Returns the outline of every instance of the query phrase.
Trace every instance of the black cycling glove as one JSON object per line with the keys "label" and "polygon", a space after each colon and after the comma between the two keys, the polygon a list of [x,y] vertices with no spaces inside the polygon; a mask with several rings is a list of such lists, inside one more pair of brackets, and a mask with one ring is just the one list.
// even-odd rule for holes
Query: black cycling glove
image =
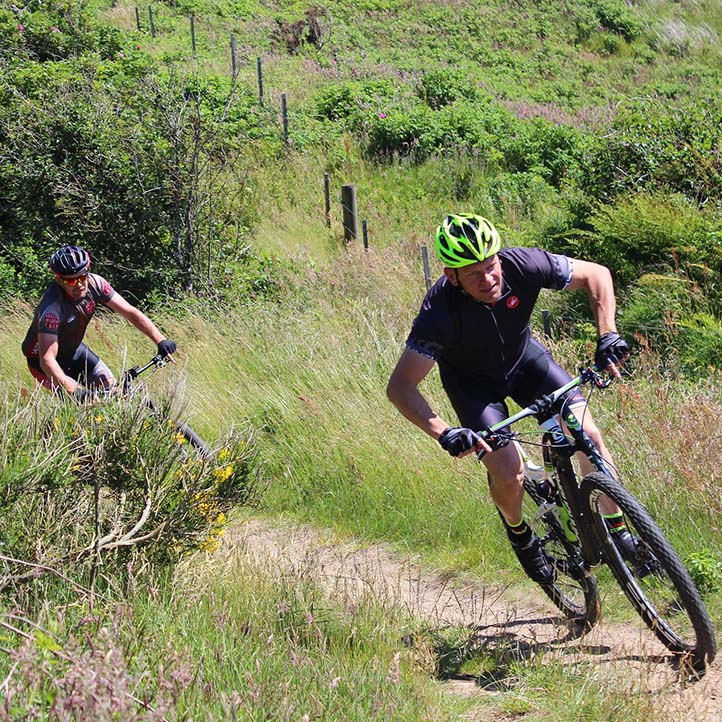
{"label": "black cycling glove", "polygon": [[95,397],[95,393],[89,389],[79,386],[77,386],[72,395],[78,403],[83,404],[92,401]]}
{"label": "black cycling glove", "polygon": [[600,370],[604,370],[611,364],[616,364],[628,357],[630,353],[630,348],[625,339],[615,332],[609,332],[602,335],[598,341],[594,359],[596,367]]}
{"label": "black cycling glove", "polygon": [[166,338],[158,343],[158,353],[163,357],[165,357],[176,352],[177,347],[175,342]]}
{"label": "black cycling glove", "polygon": [[472,450],[480,438],[477,434],[468,428],[460,427],[449,427],[439,436],[438,440],[441,446],[451,455],[455,457],[466,451]]}

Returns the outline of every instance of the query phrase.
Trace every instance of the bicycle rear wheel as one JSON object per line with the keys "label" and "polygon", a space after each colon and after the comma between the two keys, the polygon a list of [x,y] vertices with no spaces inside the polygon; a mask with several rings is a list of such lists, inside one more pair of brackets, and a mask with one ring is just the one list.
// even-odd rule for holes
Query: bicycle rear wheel
{"label": "bicycle rear wheel", "polygon": [[581,549],[577,543],[569,539],[561,523],[556,506],[542,492],[537,482],[527,477],[524,481],[525,492],[523,506],[524,517],[529,525],[540,539],[546,553],[556,570],[557,576],[556,581],[552,585],[539,584],[543,591],[567,618],[587,631],[593,627],[599,619],[601,611],[596,578],[586,570]]}
{"label": "bicycle rear wheel", "polygon": [[[617,480],[605,474],[597,472],[586,476],[581,485],[582,500],[591,509],[592,529],[605,560],[630,602],[657,638],[685,664],[700,672],[715,658],[716,643],[712,624],[698,591],[688,572],[675,551],[647,511]],[[600,510],[600,501],[604,496],[610,497],[621,509],[630,532],[639,540],[634,558],[625,560],[615,545]]]}

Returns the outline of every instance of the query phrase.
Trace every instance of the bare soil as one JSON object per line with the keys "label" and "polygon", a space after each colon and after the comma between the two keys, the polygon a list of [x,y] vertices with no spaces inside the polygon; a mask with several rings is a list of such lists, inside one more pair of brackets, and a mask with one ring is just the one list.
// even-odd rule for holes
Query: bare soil
{"label": "bare soil", "polygon": [[[681,680],[673,658],[642,623],[614,624],[602,622],[582,638],[572,632],[556,609],[540,592],[527,585],[521,588],[483,586],[479,582],[422,570],[417,560],[400,555],[379,544],[369,546],[345,541],[340,543],[327,532],[305,525],[254,520],[229,528],[222,550],[226,552],[226,563],[231,563],[235,554],[242,554],[251,562],[279,574],[292,573],[317,582],[334,599],[346,605],[370,596],[384,605],[401,605],[408,613],[440,629],[450,626],[473,628],[475,643],[493,653],[525,659],[544,650],[545,659],[572,669],[581,663],[597,665],[606,678],[619,681],[620,693],[647,695],[655,713],[651,720],[677,720],[681,722],[720,722],[722,718],[722,665],[716,661],[701,680],[692,683]],[[510,688],[514,680],[485,679],[478,676],[455,675],[445,682],[450,693],[482,697]],[[500,722],[504,717],[493,718],[486,706],[482,719]]]}

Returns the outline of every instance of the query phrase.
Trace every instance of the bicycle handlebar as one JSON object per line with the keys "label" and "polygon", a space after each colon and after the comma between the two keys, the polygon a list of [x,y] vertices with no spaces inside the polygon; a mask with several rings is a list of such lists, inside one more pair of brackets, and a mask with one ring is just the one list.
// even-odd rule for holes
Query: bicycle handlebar
{"label": "bicycle handlebar", "polygon": [[[543,413],[552,413],[560,399],[569,391],[588,383],[593,383],[596,388],[603,389],[608,387],[612,382],[612,378],[603,379],[597,367],[593,366],[580,368],[580,374],[566,384],[547,395],[541,397],[525,408],[503,420],[483,430],[475,432],[492,448],[492,451],[507,445],[512,439],[511,433],[500,433],[516,422],[531,416],[537,416]],[[476,453],[480,461],[487,452],[483,449]]]}

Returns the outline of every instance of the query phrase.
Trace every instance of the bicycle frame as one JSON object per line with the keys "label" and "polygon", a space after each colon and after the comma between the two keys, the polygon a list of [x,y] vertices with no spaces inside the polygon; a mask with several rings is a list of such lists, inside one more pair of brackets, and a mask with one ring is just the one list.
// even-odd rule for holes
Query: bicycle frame
{"label": "bicycle frame", "polygon": [[[598,388],[605,388],[612,382],[603,380],[595,367],[582,369],[578,376],[549,395],[540,398],[524,409],[478,433],[492,448],[500,446],[517,437],[513,434],[501,433],[517,422],[529,417],[535,417],[543,433],[542,444],[557,475],[560,493],[570,513],[572,528],[578,537],[585,561],[590,569],[602,563],[601,553],[595,543],[579,494],[579,481],[571,463],[572,456],[578,452],[583,453],[597,471],[616,477],[609,465],[602,457],[593,441],[583,429],[581,424],[571,409],[565,412],[566,393],[587,383],[592,383]],[[560,419],[564,421],[572,439],[565,434]],[[478,459],[482,458],[485,452],[479,452]]]}

